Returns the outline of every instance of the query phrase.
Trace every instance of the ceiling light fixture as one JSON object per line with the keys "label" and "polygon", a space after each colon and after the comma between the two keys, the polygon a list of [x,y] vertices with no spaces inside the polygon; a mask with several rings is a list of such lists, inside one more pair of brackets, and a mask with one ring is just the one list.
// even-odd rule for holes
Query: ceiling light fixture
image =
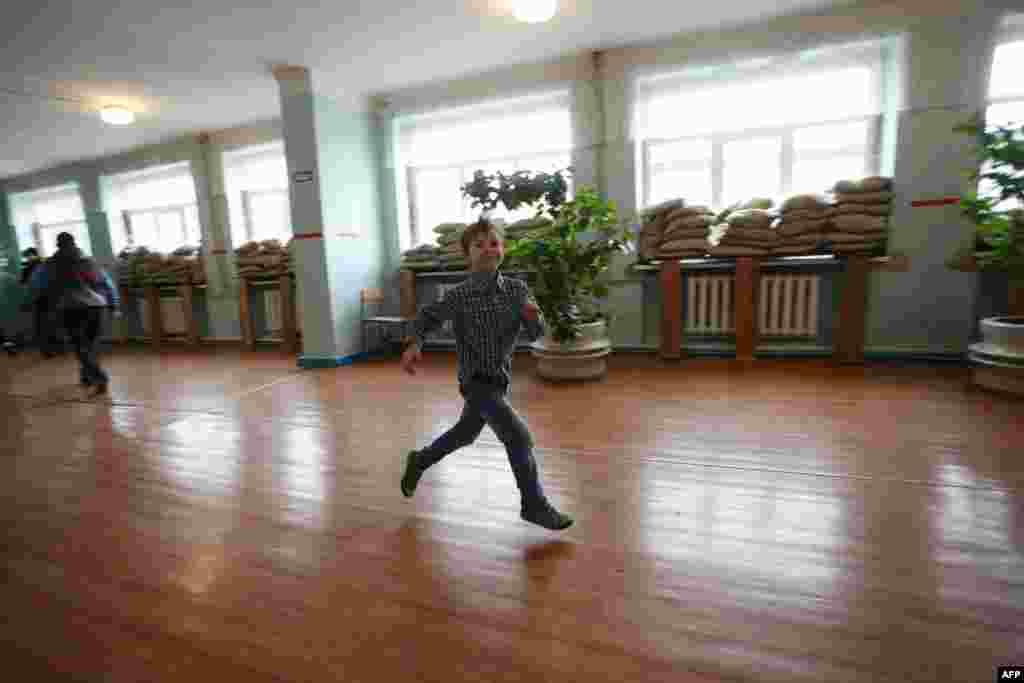
{"label": "ceiling light fixture", "polygon": [[541,23],[549,20],[556,14],[558,5],[558,0],[513,0],[513,5],[512,12],[514,17],[520,21],[528,23]]}
{"label": "ceiling light fixture", "polygon": [[125,108],[117,106],[105,106],[100,112],[100,116],[104,122],[114,125],[126,125],[134,122],[135,116],[133,112]]}

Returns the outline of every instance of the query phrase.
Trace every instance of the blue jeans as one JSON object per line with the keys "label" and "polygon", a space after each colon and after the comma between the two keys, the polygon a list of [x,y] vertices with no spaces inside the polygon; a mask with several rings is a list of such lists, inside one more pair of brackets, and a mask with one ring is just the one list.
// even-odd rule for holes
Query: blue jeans
{"label": "blue jeans", "polygon": [[521,495],[523,508],[544,504],[546,500],[539,479],[537,466],[533,453],[533,440],[528,428],[507,401],[507,387],[497,383],[473,380],[459,388],[466,402],[458,422],[429,446],[418,452],[417,462],[421,469],[426,469],[457,449],[473,444],[486,423],[504,445]]}

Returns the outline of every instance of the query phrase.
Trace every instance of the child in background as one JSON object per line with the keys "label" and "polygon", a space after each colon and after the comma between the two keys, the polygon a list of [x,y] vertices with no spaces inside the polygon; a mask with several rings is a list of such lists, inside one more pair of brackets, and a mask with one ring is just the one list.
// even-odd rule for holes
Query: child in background
{"label": "child in background", "polygon": [[504,257],[502,240],[489,220],[482,219],[466,228],[461,240],[462,248],[471,265],[471,276],[452,290],[440,301],[423,309],[413,325],[412,341],[400,360],[404,369],[414,375],[426,334],[452,319],[455,333],[460,391],[466,402],[457,424],[424,449],[408,453],[400,488],[406,497],[412,496],[423,472],[452,452],[475,441],[485,424],[489,425],[505,446],[521,497],[521,519],[552,530],[567,529],[574,521],[548,503],[540,483],[529,429],[507,402],[510,381],[511,359],[519,333],[524,327],[531,341],[543,336],[544,326],[539,309],[530,299],[527,284],[517,279],[505,277],[497,271]]}
{"label": "child in background", "polygon": [[72,340],[80,363],[80,380],[83,386],[92,388],[94,395],[106,394],[108,387],[109,377],[99,364],[97,354],[97,344],[101,327],[103,310],[110,308],[116,317],[120,315],[118,293],[109,275],[81,252],[70,233],[62,232],[57,239],[57,252],[53,257],[33,271],[30,281],[36,300],[44,296],[48,304],[61,313],[64,326]]}

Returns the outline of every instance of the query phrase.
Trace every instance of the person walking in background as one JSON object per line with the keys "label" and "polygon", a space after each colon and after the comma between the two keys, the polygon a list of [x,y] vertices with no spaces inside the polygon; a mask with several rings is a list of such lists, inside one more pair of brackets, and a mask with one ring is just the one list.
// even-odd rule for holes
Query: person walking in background
{"label": "person walking in background", "polygon": [[[59,349],[63,350],[63,341],[58,332],[57,326],[53,322],[53,317],[44,296],[24,303],[22,310],[32,315],[32,338],[41,354],[47,358],[53,357]],[[20,275],[20,284],[28,289],[32,275],[38,267],[44,264],[44,260],[40,257],[37,249],[30,247],[22,252],[23,263]]]}
{"label": "person walking in background", "polygon": [[81,252],[70,233],[64,232],[57,236],[57,253],[31,273],[30,284],[36,302],[42,297],[60,316],[71,340],[80,364],[80,381],[83,386],[93,388],[95,395],[106,394],[110,378],[99,364],[97,356],[97,344],[102,324],[104,310],[109,309],[119,318],[120,304],[118,293],[109,275]]}

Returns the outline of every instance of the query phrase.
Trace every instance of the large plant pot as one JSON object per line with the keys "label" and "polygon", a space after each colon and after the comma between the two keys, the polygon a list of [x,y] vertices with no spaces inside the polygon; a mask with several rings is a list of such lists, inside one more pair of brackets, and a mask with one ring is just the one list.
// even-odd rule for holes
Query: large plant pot
{"label": "large plant pot", "polygon": [[981,320],[982,342],[970,345],[968,356],[972,366],[972,379],[975,384],[985,387],[1024,396],[1024,316],[1004,316]]}
{"label": "large plant pot", "polygon": [[606,358],[611,352],[611,342],[608,336],[606,324],[604,320],[581,325],[579,338],[563,344],[547,336],[531,345],[531,353],[537,361],[537,372],[542,377],[553,380],[582,380],[595,379],[605,376],[607,368]]}

